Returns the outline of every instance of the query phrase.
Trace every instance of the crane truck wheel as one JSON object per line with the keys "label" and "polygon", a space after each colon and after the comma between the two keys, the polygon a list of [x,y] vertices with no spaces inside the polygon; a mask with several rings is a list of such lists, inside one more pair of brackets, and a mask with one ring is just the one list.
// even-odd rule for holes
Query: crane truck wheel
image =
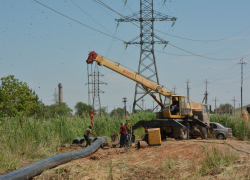
{"label": "crane truck wheel", "polygon": [[205,127],[202,127],[201,129],[202,139],[207,139],[207,131]]}
{"label": "crane truck wheel", "polygon": [[174,129],[173,127],[174,131],[173,134],[175,139],[178,140],[186,140],[188,137],[188,131],[185,131],[181,128],[174,127]]}

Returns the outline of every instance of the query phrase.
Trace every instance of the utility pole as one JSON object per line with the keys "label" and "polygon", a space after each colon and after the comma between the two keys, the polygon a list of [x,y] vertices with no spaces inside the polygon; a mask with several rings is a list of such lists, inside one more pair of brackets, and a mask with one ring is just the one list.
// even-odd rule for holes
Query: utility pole
{"label": "utility pole", "polygon": [[189,85],[190,81],[187,79],[186,84],[187,82],[187,95],[190,100],[189,93],[189,88],[190,90]]}
{"label": "utility pole", "polygon": [[205,99],[205,104],[207,104],[207,95],[208,97],[207,88],[207,83],[210,83],[206,80],[208,79],[205,80],[206,86]]}
{"label": "utility pole", "polygon": [[234,100],[234,117],[235,115],[235,101],[238,101],[235,99],[235,95],[232,100],[233,102]]}
{"label": "utility pole", "polygon": [[177,89],[175,85],[174,87],[173,90],[174,88],[174,92],[175,94],[175,89]]}
{"label": "utility pole", "polygon": [[243,57],[238,64],[241,64],[241,113],[242,115],[242,110],[243,100],[242,95],[243,97],[242,91],[243,93],[243,65],[247,65],[245,64],[247,63],[243,62]]}
{"label": "utility pole", "polygon": [[216,109],[217,109],[216,105],[216,101],[219,101],[216,96],[214,100],[211,101],[215,101],[215,109],[215,110],[217,114],[217,110]]}
{"label": "utility pole", "polygon": [[154,113],[154,100],[153,102],[153,109],[152,107]]}
{"label": "utility pole", "polygon": [[107,85],[107,83],[105,83],[101,81],[100,82],[100,77],[105,76],[100,73],[98,68],[98,64],[96,62],[95,66],[94,73],[88,75],[91,77],[93,77],[91,82],[86,83],[89,84],[87,85],[92,84],[92,90],[89,94],[89,96],[91,92],[93,95],[93,103],[92,101],[93,110],[98,112],[98,110],[100,114],[101,112],[101,108],[100,93],[104,93],[104,91],[100,90],[100,84],[104,84]]}
{"label": "utility pole", "polygon": [[[177,18],[162,14],[162,13],[154,11],[153,4],[153,0],[140,0],[140,11],[132,14],[133,15],[126,16],[116,21],[121,22],[128,22],[135,21],[140,22],[140,35],[137,36],[130,41],[124,44],[140,44],[141,49],[140,52],[140,58],[139,63],[138,70],[137,74],[159,85],[160,85],[158,75],[154,51],[154,44],[165,44],[165,46],[169,43],[166,41],[154,34],[154,21],[176,21]],[[145,96],[148,94],[140,84],[136,83],[135,90],[134,100],[133,105],[133,113],[136,106],[141,107],[137,103]],[[162,100],[161,95],[159,95],[160,102]],[[138,42],[137,39],[141,39]],[[154,93],[156,92],[151,92]]]}
{"label": "utility pole", "polygon": [[144,101],[146,100],[142,99],[142,109],[145,110],[144,107]]}
{"label": "utility pole", "polygon": [[124,100],[123,99],[124,105],[124,112],[125,118],[127,116],[126,105],[127,100],[126,99],[128,98],[123,98]]}
{"label": "utility pole", "polygon": [[205,104],[207,104],[207,95],[208,97],[207,88],[207,83],[209,83],[207,80],[207,78],[204,83],[206,83],[205,94],[203,95],[205,95],[203,100],[202,103],[204,102],[205,99]]}

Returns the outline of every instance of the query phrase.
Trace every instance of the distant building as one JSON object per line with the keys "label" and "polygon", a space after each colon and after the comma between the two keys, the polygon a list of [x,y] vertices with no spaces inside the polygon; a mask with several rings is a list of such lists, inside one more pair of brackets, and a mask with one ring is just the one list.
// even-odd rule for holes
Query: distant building
{"label": "distant building", "polygon": [[228,114],[232,115],[232,109],[215,109],[214,112],[216,114],[221,114],[219,115],[224,114]]}
{"label": "distant building", "polygon": [[[241,108],[236,108],[238,109],[233,109],[232,114],[233,116],[237,116],[241,114]],[[249,113],[247,114],[250,114],[250,104],[242,107],[242,111],[245,110]]]}

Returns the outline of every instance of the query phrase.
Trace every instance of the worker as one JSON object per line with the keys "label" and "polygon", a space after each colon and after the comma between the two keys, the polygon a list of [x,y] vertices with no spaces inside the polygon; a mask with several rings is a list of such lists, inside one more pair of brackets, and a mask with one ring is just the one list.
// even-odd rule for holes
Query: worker
{"label": "worker", "polygon": [[126,138],[127,132],[126,131],[126,127],[122,121],[121,125],[120,130],[121,137],[120,135],[120,148],[124,147],[125,145]]}
{"label": "worker", "polygon": [[129,122],[129,120],[126,120],[126,124],[125,124],[127,132],[127,134],[128,144],[131,145],[132,143],[132,126]]}
{"label": "worker", "polygon": [[173,102],[170,107],[171,108],[171,112],[172,112],[177,108],[179,107],[179,102],[174,98]]}
{"label": "worker", "polygon": [[93,118],[95,113],[94,112],[91,107],[90,110],[89,115],[91,119],[91,121],[92,127],[94,125]]}
{"label": "worker", "polygon": [[84,137],[86,141],[86,147],[89,145],[91,145],[90,141],[88,136],[90,135],[88,134],[97,135],[91,131],[92,127],[93,126],[89,126],[85,131],[84,133]]}

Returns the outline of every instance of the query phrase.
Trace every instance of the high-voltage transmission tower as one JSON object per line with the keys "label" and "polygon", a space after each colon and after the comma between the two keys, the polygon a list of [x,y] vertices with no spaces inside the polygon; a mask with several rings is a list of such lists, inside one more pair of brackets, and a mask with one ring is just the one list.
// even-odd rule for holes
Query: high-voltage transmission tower
{"label": "high-voltage transmission tower", "polygon": [[[92,92],[92,99],[93,97],[92,106],[93,110],[97,112],[101,113],[101,108],[100,93],[104,93],[104,91],[100,90],[100,84],[108,84],[101,81],[100,82],[100,77],[103,76],[99,71],[97,63],[96,62],[94,69],[94,73],[93,71],[90,75],[89,73],[88,76],[88,88],[91,83],[92,85],[92,90],[91,92],[89,87],[88,90],[89,105],[91,104],[90,101],[90,95]],[[90,78],[91,80],[90,82],[89,80]]]}
{"label": "high-voltage transmission tower", "polygon": [[[176,21],[177,18],[168,16],[159,12],[155,12],[153,8],[153,0],[140,0],[140,11],[124,17],[116,21],[121,22],[128,22],[135,21],[140,22],[140,35],[137,36],[130,41],[124,43],[129,44],[140,44],[141,49],[140,52],[140,57],[138,71],[137,73],[145,78],[158,84],[159,86],[159,81],[154,51],[154,44],[165,44],[169,43],[158,36],[154,34],[154,21]],[[148,94],[138,82],[135,87],[135,93],[133,107],[133,113],[135,110],[135,106],[141,107],[137,104],[142,98]],[[160,100],[162,101],[160,94],[159,96]],[[157,106],[152,108],[154,110]],[[141,41],[137,41],[138,38]],[[141,89],[143,91],[138,91]],[[151,92],[154,93],[156,92]]]}

